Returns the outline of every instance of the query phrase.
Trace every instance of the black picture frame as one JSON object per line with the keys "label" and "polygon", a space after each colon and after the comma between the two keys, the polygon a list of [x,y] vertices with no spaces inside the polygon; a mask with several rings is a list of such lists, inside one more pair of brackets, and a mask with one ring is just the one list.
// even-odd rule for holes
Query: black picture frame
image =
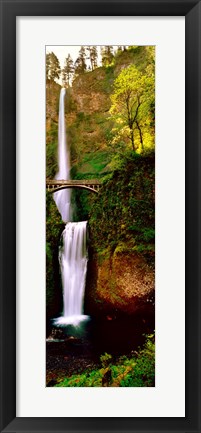
{"label": "black picture frame", "polygon": [[[0,253],[1,275],[0,285],[1,331],[1,388],[0,415],[2,432],[85,432],[89,431],[108,432],[126,431],[141,432],[189,432],[193,433],[201,431],[200,412],[201,403],[200,394],[200,346],[201,335],[200,328],[200,318],[201,314],[200,301],[200,276],[201,268],[200,264],[201,230],[200,222],[201,216],[200,206],[201,202],[201,144],[200,140],[201,88],[201,2],[196,0],[161,0],[99,1],[33,0],[10,0],[0,0],[1,16],[1,117],[0,136],[1,140],[0,171],[1,204],[0,209]],[[15,73],[16,67],[16,16],[75,16],[185,16],[186,31],[185,35],[186,51],[186,150],[186,311],[186,418],[59,418],[16,418],[16,369],[15,365],[16,353],[16,200],[16,81]]]}

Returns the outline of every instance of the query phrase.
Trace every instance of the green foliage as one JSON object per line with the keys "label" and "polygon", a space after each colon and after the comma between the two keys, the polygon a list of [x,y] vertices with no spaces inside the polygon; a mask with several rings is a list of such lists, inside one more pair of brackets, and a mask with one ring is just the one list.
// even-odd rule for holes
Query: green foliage
{"label": "green foliage", "polygon": [[[57,144],[56,140],[53,140],[46,148],[46,158],[48,162],[48,164],[46,164],[46,177],[52,179],[53,179],[56,173],[58,168],[57,165]],[[54,133],[54,129],[52,129],[52,137]]]}
{"label": "green foliage", "polygon": [[109,152],[107,151],[101,151],[103,152],[90,153],[85,155],[82,162],[81,168],[82,172],[86,171],[89,178],[90,178],[92,174],[93,176],[98,177],[100,176],[103,170],[107,165],[107,164],[110,160],[111,157]]}
{"label": "green foliage", "polygon": [[[111,159],[111,149],[106,144],[109,139],[110,127],[110,123],[107,119],[106,115],[102,115],[99,113],[95,113],[91,114],[82,112],[77,112],[76,118],[72,124],[67,127],[67,133],[69,142],[71,146],[71,155],[73,164],[76,168],[79,173],[87,172],[91,172],[91,167],[85,167],[85,163],[95,158],[97,154],[99,154],[103,152],[103,156],[110,153],[110,161]],[[95,171],[98,172],[97,168]],[[100,155],[97,157],[100,158]],[[108,163],[108,157],[107,160]]]}
{"label": "green foliage", "polygon": [[102,365],[102,367],[106,368],[107,367],[108,367],[111,362],[112,358],[112,356],[110,354],[106,353],[100,356],[100,361]]}
{"label": "green foliage", "polygon": [[154,335],[149,335],[144,347],[139,353],[135,361],[135,365],[133,369],[120,381],[120,387],[151,387],[155,386],[155,352]]}
{"label": "green foliage", "polygon": [[[95,179],[102,178],[107,172],[107,167],[108,163],[111,159],[110,152],[92,152],[83,156],[83,160],[78,165],[74,165],[71,171],[71,177],[74,179]],[[82,220],[88,220],[91,209],[93,205],[94,199],[93,197],[95,194],[85,190],[74,189],[72,194],[72,198],[76,208],[76,214],[75,218],[77,221]]]}
{"label": "green foliage", "polygon": [[113,251],[117,249],[137,250],[137,246],[141,244],[141,251],[152,263],[154,258],[154,226],[155,222],[154,193],[154,155],[141,156],[132,152],[123,156],[116,171],[103,181],[101,189],[97,197],[93,197],[93,206],[91,210],[89,222],[90,228],[91,238],[94,248],[99,251],[109,247]]}
{"label": "green foliage", "polygon": [[61,305],[61,291],[59,274],[58,253],[58,249],[60,237],[64,227],[64,225],[61,220],[61,217],[54,202],[53,197],[51,193],[47,193],[46,196],[46,297],[47,315],[50,317],[54,317],[60,311]]}
{"label": "green foliage", "polygon": [[148,335],[144,347],[137,352],[135,352],[135,356],[130,357],[122,356],[117,363],[111,364],[112,356],[108,354],[101,355],[100,359],[102,366],[102,368],[86,372],[62,379],[60,381],[56,386],[59,387],[100,387],[105,386],[105,377],[109,374],[110,378],[106,386],[117,387],[155,387],[155,351],[154,334]]}
{"label": "green foliage", "polygon": [[88,215],[91,207],[92,201],[92,193],[86,190],[74,189],[72,191],[72,203],[74,206],[75,211],[74,212],[74,221],[83,221],[88,220]]}

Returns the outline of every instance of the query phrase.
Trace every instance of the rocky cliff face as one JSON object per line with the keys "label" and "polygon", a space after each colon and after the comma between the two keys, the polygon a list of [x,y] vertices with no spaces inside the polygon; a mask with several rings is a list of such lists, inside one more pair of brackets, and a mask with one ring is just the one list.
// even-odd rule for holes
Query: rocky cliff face
{"label": "rocky cliff face", "polygon": [[74,81],[72,91],[72,97],[76,104],[76,108],[78,112],[83,112],[86,114],[92,114],[96,112],[102,113],[109,110],[110,106],[110,100],[107,93],[105,91],[104,87],[101,88],[100,82],[101,84],[103,79],[104,81],[106,75],[104,70],[98,68],[89,74],[87,74],[80,76]]}
{"label": "rocky cliff face", "polygon": [[132,314],[137,313],[150,313],[154,311],[154,290],[155,278],[153,269],[147,264],[144,258],[136,253],[128,254],[119,253],[107,255],[103,253],[101,254],[95,254],[89,263],[88,272],[86,296],[86,305],[90,314],[101,314],[108,315],[112,318],[119,314],[124,313]]}
{"label": "rocky cliff face", "polygon": [[[101,68],[98,68],[93,71],[89,73],[84,74],[76,78],[73,84],[72,91],[72,97],[76,104],[76,108],[78,112],[83,112],[86,114],[91,114],[95,112],[103,113],[109,110],[110,106],[110,98],[108,98],[108,93],[106,87],[103,83],[108,83],[107,75],[105,70]],[[109,80],[109,87],[111,87],[111,84]]]}

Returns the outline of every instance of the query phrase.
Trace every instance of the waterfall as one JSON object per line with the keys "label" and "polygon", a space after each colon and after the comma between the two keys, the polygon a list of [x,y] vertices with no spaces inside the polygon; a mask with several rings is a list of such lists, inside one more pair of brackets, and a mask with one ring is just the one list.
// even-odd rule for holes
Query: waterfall
{"label": "waterfall", "polygon": [[[54,179],[61,180],[70,180],[70,153],[69,148],[67,145],[66,133],[65,120],[65,95],[66,91],[63,87],[60,94],[59,111],[59,118],[58,141],[58,162],[59,170]],[[54,198],[55,202],[64,222],[70,221],[72,217],[72,212],[70,203],[71,201],[71,189],[65,189],[54,193]]]}
{"label": "waterfall", "polygon": [[[84,294],[87,268],[87,250],[86,241],[87,221],[75,222],[70,222],[72,218],[71,193],[71,189],[65,189],[54,193],[54,199],[63,221],[67,223],[62,234],[62,245],[59,251],[59,259],[62,279],[63,297],[63,316],[54,320],[54,325],[64,325],[71,324],[76,326],[83,320],[88,319],[88,316],[83,315]],[[67,142],[65,122],[65,90],[63,87],[60,94],[59,113],[58,149],[58,162],[59,170],[56,176],[57,180],[70,180],[70,151]]]}

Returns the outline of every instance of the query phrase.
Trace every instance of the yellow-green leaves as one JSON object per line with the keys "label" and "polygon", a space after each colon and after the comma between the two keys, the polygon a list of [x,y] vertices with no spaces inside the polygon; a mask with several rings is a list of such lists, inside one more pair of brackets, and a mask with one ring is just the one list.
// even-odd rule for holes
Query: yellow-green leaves
{"label": "yellow-green leaves", "polygon": [[133,150],[141,153],[145,149],[154,147],[154,114],[155,102],[154,79],[154,67],[152,62],[147,67],[144,72],[141,71],[133,64],[122,70],[114,82],[114,91],[111,97],[112,104],[110,109],[110,113],[115,121],[114,130],[114,143],[123,136],[126,143],[131,143]]}

